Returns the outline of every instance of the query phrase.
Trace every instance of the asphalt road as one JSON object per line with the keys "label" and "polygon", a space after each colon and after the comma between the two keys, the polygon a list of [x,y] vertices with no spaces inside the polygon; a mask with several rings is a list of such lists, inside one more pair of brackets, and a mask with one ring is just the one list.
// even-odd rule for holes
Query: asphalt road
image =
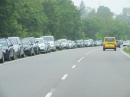
{"label": "asphalt road", "polygon": [[117,48],[117,51],[111,50],[102,51],[102,47],[89,47],[87,48],[81,48],[61,51],[38,55],[33,57],[26,58],[18,60],[7,62],[3,64],[0,64],[0,97],[130,97],[130,57],[124,54],[121,50],[122,49]]}

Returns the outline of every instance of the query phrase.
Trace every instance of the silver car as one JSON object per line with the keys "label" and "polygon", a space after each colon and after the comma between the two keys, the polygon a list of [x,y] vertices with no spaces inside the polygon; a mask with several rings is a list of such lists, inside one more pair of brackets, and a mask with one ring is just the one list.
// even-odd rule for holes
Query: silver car
{"label": "silver car", "polygon": [[36,42],[37,41],[39,48],[39,52],[42,53],[46,53],[51,51],[49,50],[48,49],[48,45],[50,45],[46,43],[46,41],[42,38],[35,38]]}
{"label": "silver car", "polygon": [[11,42],[13,45],[15,53],[19,58],[24,57],[24,48],[22,43],[19,37],[8,37],[8,38]]}
{"label": "silver car", "polygon": [[2,45],[0,45],[0,63],[4,63],[4,57],[3,52]]}
{"label": "silver car", "polygon": [[47,41],[47,43],[51,44],[50,45],[51,52],[52,51],[56,51],[56,49],[55,40],[53,36],[43,36],[39,37],[42,38]]}

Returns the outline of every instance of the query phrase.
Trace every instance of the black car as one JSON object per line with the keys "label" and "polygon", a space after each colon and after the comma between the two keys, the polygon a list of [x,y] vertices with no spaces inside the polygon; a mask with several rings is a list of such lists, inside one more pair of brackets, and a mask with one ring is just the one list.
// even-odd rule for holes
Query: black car
{"label": "black car", "polygon": [[9,39],[3,38],[1,39],[0,40],[0,44],[1,44],[3,48],[4,58],[9,61],[12,59],[13,61],[15,58],[15,52],[13,46],[13,45],[10,41]]}
{"label": "black car", "polygon": [[24,49],[24,53],[27,55],[33,56],[34,55],[34,51],[33,44],[32,45],[31,41],[24,39],[23,38],[22,42]]}
{"label": "black car", "polygon": [[27,37],[25,38],[24,39],[24,40],[28,40],[32,43],[30,44],[33,44],[33,47],[36,54],[39,54],[39,47],[37,42],[34,37]]}
{"label": "black car", "polygon": [[23,45],[19,37],[8,37],[8,38],[11,42],[13,45],[15,53],[19,58],[24,57],[24,50]]}
{"label": "black car", "polygon": [[58,41],[55,41],[56,48],[59,50],[62,50],[63,46],[61,41],[60,40],[56,40]]}

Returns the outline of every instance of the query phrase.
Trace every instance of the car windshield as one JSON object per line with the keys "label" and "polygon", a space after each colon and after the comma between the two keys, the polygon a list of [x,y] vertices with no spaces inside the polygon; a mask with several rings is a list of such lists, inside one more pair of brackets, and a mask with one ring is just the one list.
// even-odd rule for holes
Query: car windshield
{"label": "car windshield", "polygon": [[17,45],[18,43],[17,39],[15,38],[9,38],[11,42],[13,45]]}
{"label": "car windshield", "polygon": [[42,39],[37,39],[35,40],[39,42],[37,43],[44,43],[44,40]]}
{"label": "car windshield", "polygon": [[55,41],[55,44],[59,44],[61,42],[59,41]]}
{"label": "car windshield", "polygon": [[41,37],[45,39],[43,40],[50,41],[54,41],[53,37]]}
{"label": "car windshield", "polygon": [[33,38],[24,38],[24,40],[28,40],[33,44],[35,42]]}
{"label": "car windshield", "polygon": [[114,42],[115,40],[115,38],[105,38],[105,41],[108,42]]}
{"label": "car windshield", "polygon": [[22,41],[23,45],[29,45],[29,41],[23,40]]}
{"label": "car windshield", "polygon": [[0,39],[0,44],[3,46],[7,46],[7,44],[6,40]]}

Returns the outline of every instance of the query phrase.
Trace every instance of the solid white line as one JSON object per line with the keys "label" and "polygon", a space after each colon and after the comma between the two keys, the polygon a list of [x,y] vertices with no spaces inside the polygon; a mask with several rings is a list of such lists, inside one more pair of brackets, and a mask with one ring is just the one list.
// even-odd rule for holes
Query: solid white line
{"label": "solid white line", "polygon": [[51,97],[52,93],[48,93],[45,97]]}
{"label": "solid white line", "polygon": [[73,68],[73,69],[77,66],[75,65],[71,67]]}
{"label": "solid white line", "polygon": [[130,57],[130,55],[129,55],[126,53],[121,49],[121,52],[124,54],[128,57]]}
{"label": "solid white line", "polygon": [[3,65],[16,62],[19,61],[20,61],[33,58],[36,57],[41,56],[43,54],[38,54],[40,55],[30,56],[26,57],[14,60],[12,60],[8,62],[3,63]]}
{"label": "solid white line", "polygon": [[69,74],[65,74],[61,79],[61,80],[65,80],[68,75]]}

